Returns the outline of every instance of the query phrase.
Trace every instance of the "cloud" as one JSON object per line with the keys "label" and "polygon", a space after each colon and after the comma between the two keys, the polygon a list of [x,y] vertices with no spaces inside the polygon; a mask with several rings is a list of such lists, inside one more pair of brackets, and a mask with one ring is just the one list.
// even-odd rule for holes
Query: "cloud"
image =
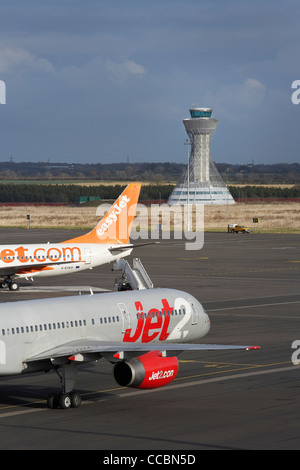
{"label": "cloud", "polygon": [[247,78],[241,83],[234,83],[223,85],[216,90],[211,89],[205,93],[203,102],[208,103],[207,106],[210,106],[214,108],[220,117],[227,117],[225,118],[237,122],[241,119],[252,119],[253,114],[266,98],[267,94],[267,89],[265,85],[256,78]]}
{"label": "cloud", "polygon": [[247,78],[240,87],[236,90],[237,94],[237,98],[240,103],[249,106],[255,106],[260,104],[264,98],[266,93],[266,86],[256,79],[251,78]]}
{"label": "cloud", "polygon": [[[298,78],[297,45],[300,37],[299,18],[296,13],[296,0],[260,2],[256,0],[243,2],[236,0],[171,1],[146,3],[133,0],[129,2],[115,1],[76,0],[62,2],[43,0],[39,9],[34,0],[14,0],[1,6],[0,57],[0,78],[8,85],[7,105],[1,107],[1,142],[2,154],[37,159],[60,155],[67,158],[84,155],[87,161],[98,158],[118,160],[123,153],[146,161],[157,159],[180,161],[186,157],[183,145],[186,135],[182,122],[193,102],[213,108],[213,117],[220,120],[213,145],[231,149],[227,155],[221,147],[219,152],[225,159],[236,161],[254,155],[261,155],[255,135],[263,142],[267,135],[273,135],[267,142],[269,159],[283,158],[278,143],[280,134],[275,131],[285,125],[285,140],[291,147],[290,160],[299,159],[299,134],[295,129],[298,122],[300,108],[291,103],[291,83]],[[122,116],[126,116],[118,130],[119,139],[117,143],[110,125],[114,122],[116,105]],[[25,143],[22,133],[23,123],[32,130]],[[281,104],[280,116],[273,110]],[[31,150],[31,140],[35,142],[36,148]],[[48,145],[43,144],[48,135]],[[137,134],[141,145],[138,149]]]}
{"label": "cloud", "polygon": [[113,62],[110,60],[106,60],[105,67],[112,79],[116,80],[121,82],[128,79],[130,77],[135,76],[141,78],[146,72],[145,68],[141,65],[131,60],[128,60],[124,62],[119,63]]}
{"label": "cloud", "polygon": [[24,49],[19,47],[11,46],[0,44],[0,74],[11,73],[18,69],[29,69],[35,68],[41,71],[50,72],[54,72],[55,70],[54,66],[46,59],[37,57],[30,52]]}

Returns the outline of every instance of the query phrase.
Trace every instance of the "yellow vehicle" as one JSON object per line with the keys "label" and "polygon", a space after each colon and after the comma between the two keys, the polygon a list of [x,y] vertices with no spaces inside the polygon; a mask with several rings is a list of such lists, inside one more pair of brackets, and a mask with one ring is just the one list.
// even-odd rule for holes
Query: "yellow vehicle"
{"label": "yellow vehicle", "polygon": [[237,224],[229,224],[228,227],[228,232],[231,233],[240,233],[238,232],[245,233],[251,233],[251,230],[248,228],[244,226]]}

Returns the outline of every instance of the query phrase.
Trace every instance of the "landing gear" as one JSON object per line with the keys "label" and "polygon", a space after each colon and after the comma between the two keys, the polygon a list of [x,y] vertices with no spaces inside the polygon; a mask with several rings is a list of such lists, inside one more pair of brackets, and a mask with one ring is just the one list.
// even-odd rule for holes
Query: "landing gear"
{"label": "landing gear", "polygon": [[60,409],[78,408],[81,404],[81,395],[73,390],[75,383],[77,375],[77,365],[71,362],[62,365],[62,373],[60,374],[57,367],[54,368],[56,372],[60,378],[62,385],[62,392],[58,394],[52,393],[48,396],[47,403],[50,409],[62,408]]}
{"label": "landing gear", "polygon": [[75,392],[70,392],[72,393],[65,393],[55,394],[53,393],[48,396],[47,403],[49,408],[51,409],[62,408],[60,409],[78,408],[81,404],[81,396],[79,393]]}
{"label": "landing gear", "polygon": [[9,290],[14,291],[18,291],[19,289],[19,284],[10,278],[8,277],[3,280],[0,285],[1,285],[1,288],[9,288]]}

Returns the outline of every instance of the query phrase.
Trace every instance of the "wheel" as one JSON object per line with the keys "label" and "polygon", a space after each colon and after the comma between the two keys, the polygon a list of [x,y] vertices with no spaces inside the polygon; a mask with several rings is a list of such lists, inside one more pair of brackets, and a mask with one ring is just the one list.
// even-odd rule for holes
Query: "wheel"
{"label": "wheel", "polygon": [[71,394],[71,406],[74,408],[78,408],[81,404],[81,395],[79,393],[75,392],[74,392],[72,393]]}
{"label": "wheel", "polygon": [[19,286],[16,282],[12,281],[9,284],[9,288],[11,291],[15,291],[19,290]]}
{"label": "wheel", "polygon": [[59,397],[59,404],[60,408],[64,409],[68,409],[71,408],[72,404],[71,400],[71,396],[68,394],[61,394]]}
{"label": "wheel", "polygon": [[58,407],[58,395],[54,393],[50,393],[47,399],[47,402],[48,408],[53,409],[59,408]]}

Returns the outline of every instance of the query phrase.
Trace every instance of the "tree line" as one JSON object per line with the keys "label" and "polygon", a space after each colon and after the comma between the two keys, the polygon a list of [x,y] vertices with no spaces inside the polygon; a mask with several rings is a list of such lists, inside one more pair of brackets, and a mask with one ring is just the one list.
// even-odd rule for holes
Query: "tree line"
{"label": "tree line", "polygon": [[[111,163],[95,163],[91,164],[81,163],[45,162],[8,162],[0,161],[0,180],[10,181],[11,180],[34,180],[37,182],[40,180],[48,180],[49,182],[57,180],[83,180],[106,181],[117,181],[121,183],[131,181],[141,181],[162,184],[166,182],[174,183],[180,179],[186,169],[186,163],[183,159],[184,163],[164,162],[143,162],[131,163],[127,162]],[[233,184],[240,183],[252,185],[261,184],[271,184],[275,183],[280,184],[286,183],[291,184],[297,184],[300,180],[300,163],[256,164],[238,164],[218,163],[214,162],[224,181],[228,184]]]}
{"label": "tree line", "polygon": [[300,198],[300,185],[296,185],[290,188],[288,187],[280,187],[258,186],[252,186],[227,186],[230,192],[234,199],[245,199],[251,198],[255,199],[266,198],[276,198],[283,199]]}
{"label": "tree line", "polygon": [[[109,185],[96,185],[92,186],[65,184],[18,184],[8,183],[6,184],[0,184],[0,202],[2,205],[6,203],[50,203],[79,204],[80,198],[85,197],[101,198],[103,200],[116,200],[126,186],[121,184]],[[234,199],[263,198],[300,198],[300,185],[295,185],[293,188],[258,186],[229,186],[228,188]],[[152,185],[142,185],[140,196],[140,201],[145,201],[154,200],[160,202],[166,201],[169,197],[175,186],[176,185],[163,185],[156,184]]]}
{"label": "tree line", "polygon": [[[126,186],[121,184],[111,185],[97,185],[93,186],[60,184],[14,184],[9,183],[5,184],[0,184],[0,204],[11,203],[51,203],[78,204],[83,197],[98,198],[102,200],[115,200],[122,193]],[[146,185],[141,188],[140,201],[149,200],[167,200],[175,185]]]}

